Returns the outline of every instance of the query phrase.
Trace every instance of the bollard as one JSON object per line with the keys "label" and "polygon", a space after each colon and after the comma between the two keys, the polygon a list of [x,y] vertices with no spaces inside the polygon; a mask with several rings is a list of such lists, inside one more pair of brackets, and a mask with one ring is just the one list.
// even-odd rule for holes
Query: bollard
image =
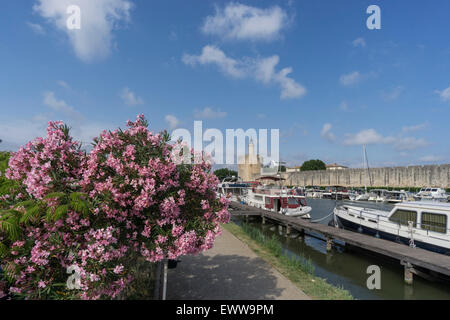
{"label": "bollard", "polygon": [[265,225],[266,221],[265,217],[263,215],[262,217],[262,224]]}
{"label": "bollard", "polygon": [[407,265],[405,265],[404,268],[404,280],[406,284],[411,285],[413,284],[413,274],[412,270],[413,268]]}
{"label": "bollard", "polygon": [[330,252],[332,249],[332,239],[330,237],[326,237],[326,248],[327,252]]}
{"label": "bollard", "polygon": [[401,260],[403,261],[399,262],[404,266],[404,280],[406,284],[411,285],[413,284],[413,275],[414,269],[412,265],[409,262]]}
{"label": "bollard", "polygon": [[291,228],[288,224],[286,227],[286,235],[290,235],[291,233]]}

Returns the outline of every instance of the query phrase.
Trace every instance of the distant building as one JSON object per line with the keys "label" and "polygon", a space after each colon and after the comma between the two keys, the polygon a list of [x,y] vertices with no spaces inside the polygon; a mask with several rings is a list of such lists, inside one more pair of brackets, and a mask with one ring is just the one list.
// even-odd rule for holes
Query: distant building
{"label": "distant building", "polygon": [[333,164],[327,164],[326,166],[326,170],[339,170],[348,169],[348,167],[335,163]]}
{"label": "distant building", "polygon": [[286,167],[286,173],[298,172],[302,171],[300,170],[301,166],[297,166],[295,167]]}
{"label": "distant building", "polygon": [[253,140],[251,139],[249,143],[249,154],[246,155],[239,159],[238,164],[238,176],[244,181],[253,181],[260,176],[261,172],[262,164],[262,157],[255,154]]}

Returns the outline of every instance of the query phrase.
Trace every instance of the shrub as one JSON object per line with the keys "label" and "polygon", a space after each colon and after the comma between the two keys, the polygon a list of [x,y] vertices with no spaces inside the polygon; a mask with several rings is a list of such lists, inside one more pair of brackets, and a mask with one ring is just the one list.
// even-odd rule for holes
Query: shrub
{"label": "shrub", "polygon": [[[68,128],[59,122],[49,124],[47,139],[38,138],[21,149],[10,158],[7,177],[17,184],[2,203],[0,214],[0,259],[4,274],[3,286],[16,297],[30,299],[97,299],[116,298],[133,283],[137,262],[143,260],[152,263],[166,258],[175,259],[181,255],[198,253],[212,247],[215,237],[220,234],[219,223],[229,222],[228,199],[223,198],[217,199],[215,189],[219,180],[210,172],[211,164],[203,158],[193,164],[176,164],[176,155],[168,133],[154,134],[148,130],[146,121],[142,115],[134,122],[128,122],[126,130],[104,131],[94,142],[93,150],[87,155],[80,150],[80,144],[70,137]],[[77,270],[76,290],[67,285],[67,267]],[[189,157],[198,156],[190,152]]]}

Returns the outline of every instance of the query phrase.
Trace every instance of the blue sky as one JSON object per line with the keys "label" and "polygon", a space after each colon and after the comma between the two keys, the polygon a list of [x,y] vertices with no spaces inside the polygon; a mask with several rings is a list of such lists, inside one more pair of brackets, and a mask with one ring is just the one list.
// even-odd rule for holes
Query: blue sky
{"label": "blue sky", "polygon": [[[106,0],[10,0],[3,1],[0,13],[0,140],[0,149],[13,150],[35,137],[44,135],[47,120],[64,120],[72,127],[74,136],[87,143],[103,129],[123,127],[126,121],[144,112],[154,131],[179,127],[192,129],[194,120],[203,120],[205,127],[223,130],[230,128],[279,128],[281,132],[280,156],[292,166],[312,158],[357,167],[362,163],[362,144],[367,144],[370,166],[385,166],[450,163],[448,118],[450,114],[450,43],[448,17],[450,2],[443,0],[428,2],[359,0],[329,1],[247,1],[235,2],[198,0],[184,1]],[[381,7],[381,30],[370,30],[366,27],[367,7],[373,3]],[[80,5],[82,17],[80,30],[68,30],[66,9],[69,4]]]}

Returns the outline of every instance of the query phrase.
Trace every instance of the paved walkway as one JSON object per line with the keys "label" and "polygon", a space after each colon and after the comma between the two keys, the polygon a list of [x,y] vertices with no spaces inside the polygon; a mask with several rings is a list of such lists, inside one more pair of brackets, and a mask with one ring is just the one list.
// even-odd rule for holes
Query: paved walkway
{"label": "paved walkway", "polygon": [[267,300],[271,299],[292,300],[300,300],[311,299],[280,273],[258,256],[244,243],[238,239],[227,230],[223,230],[223,234],[217,239],[213,248],[197,256],[183,256],[178,264],[177,268],[169,270],[168,278],[167,299],[174,300],[184,299],[189,300],[232,300],[236,299],[249,300]]}

